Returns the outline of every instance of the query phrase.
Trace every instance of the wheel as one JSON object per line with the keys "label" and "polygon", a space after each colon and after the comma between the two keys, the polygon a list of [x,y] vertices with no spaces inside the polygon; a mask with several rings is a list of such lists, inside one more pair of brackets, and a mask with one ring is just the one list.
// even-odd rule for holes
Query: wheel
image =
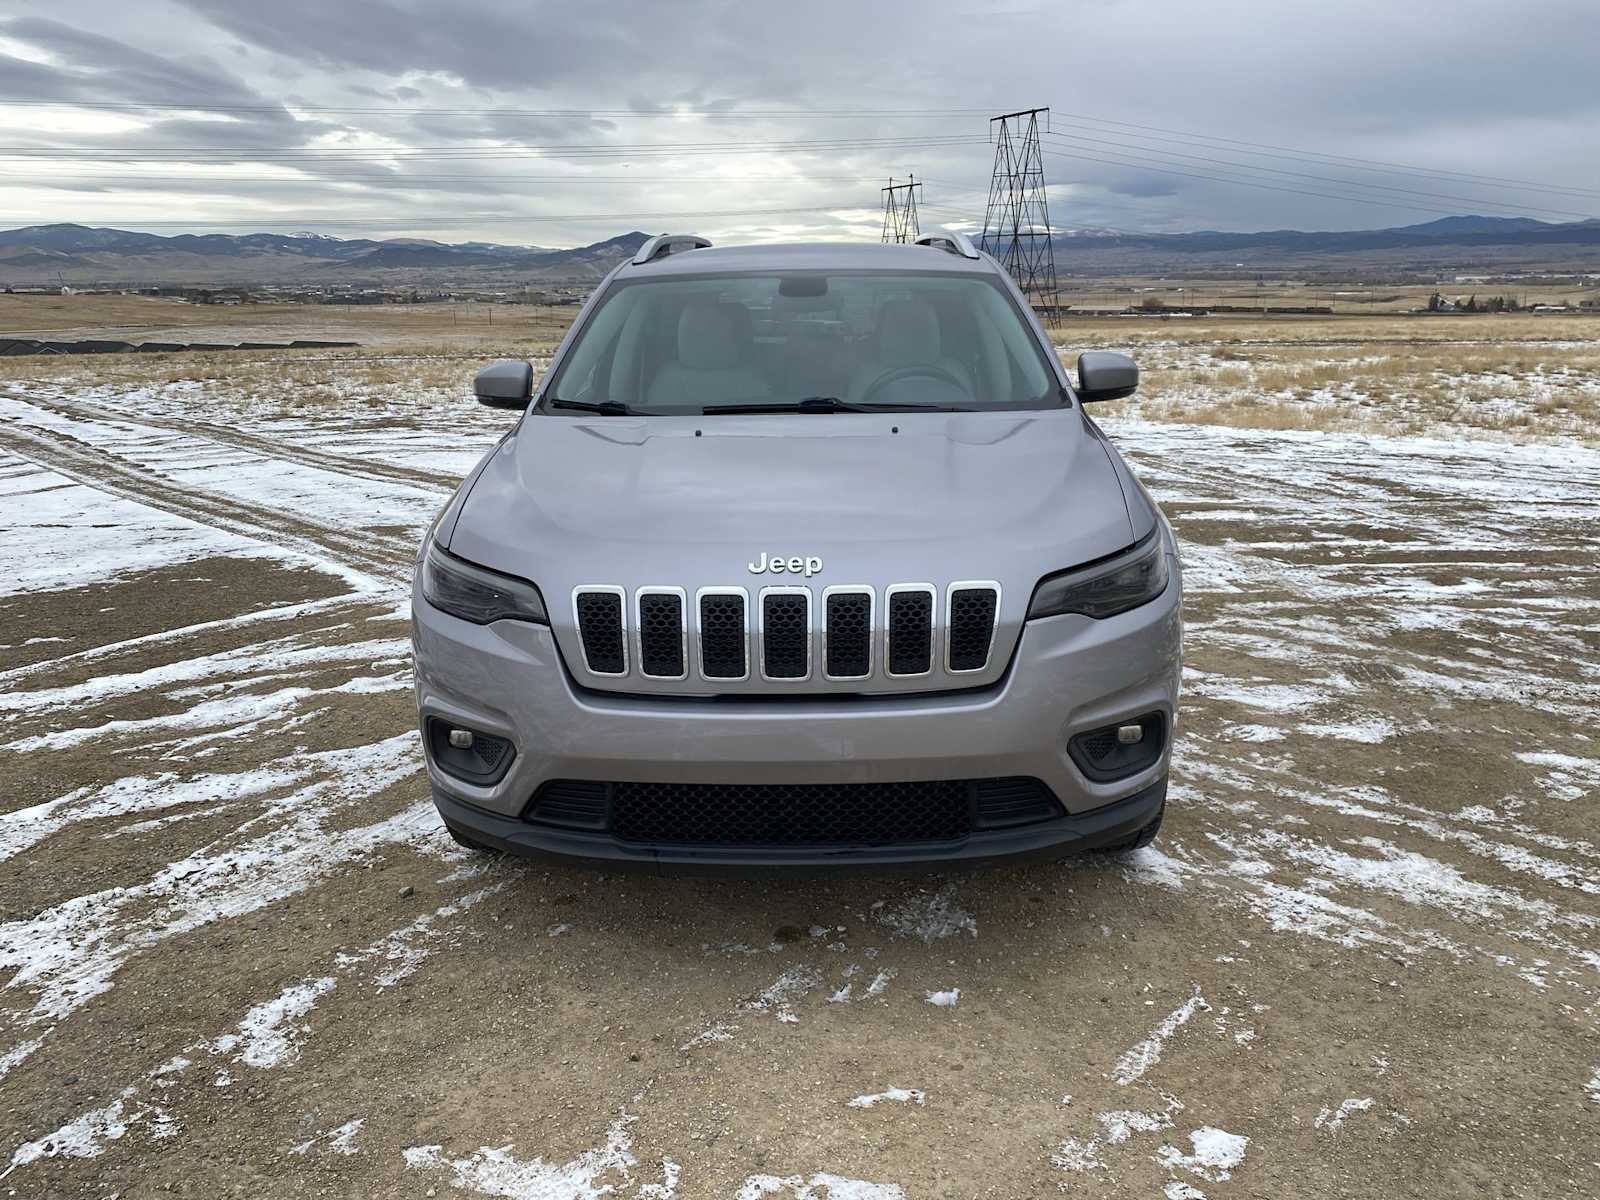
{"label": "wheel", "polygon": [[477,841],[454,826],[446,823],[446,828],[451,839],[459,845],[474,852],[487,854],[493,852],[491,848]]}
{"label": "wheel", "polygon": [[1147,847],[1155,841],[1161,826],[1164,810],[1164,806],[1150,822],[1128,837],[1116,842],[1095,849],[1094,853],[1107,855],[1124,853]]}

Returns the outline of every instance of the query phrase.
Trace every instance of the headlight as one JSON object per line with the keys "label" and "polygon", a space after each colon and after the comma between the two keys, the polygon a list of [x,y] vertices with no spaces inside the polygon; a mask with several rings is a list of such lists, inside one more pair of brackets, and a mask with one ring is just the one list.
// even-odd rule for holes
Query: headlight
{"label": "headlight", "polygon": [[430,545],[422,563],[421,585],[424,596],[434,606],[451,615],[478,624],[487,624],[500,619],[520,620],[548,624],[548,615],[540,593],[532,583],[467,563]]}
{"label": "headlight", "polygon": [[1028,615],[1029,619],[1077,612],[1097,619],[1123,612],[1155,599],[1166,590],[1169,572],[1165,541],[1159,528],[1152,531],[1143,542],[1102,562],[1048,576],[1036,587]]}

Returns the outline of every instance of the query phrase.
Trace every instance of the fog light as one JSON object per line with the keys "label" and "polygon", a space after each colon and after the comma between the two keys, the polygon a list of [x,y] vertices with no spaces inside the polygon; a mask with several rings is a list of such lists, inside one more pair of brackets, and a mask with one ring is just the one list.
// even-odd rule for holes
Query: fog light
{"label": "fog light", "polygon": [[1069,755],[1086,777],[1095,782],[1108,782],[1132,776],[1153,766],[1160,760],[1165,746],[1165,719],[1160,711],[1145,714],[1134,720],[1121,722],[1076,734],[1068,743]]}
{"label": "fog light", "polygon": [[500,736],[460,727],[440,719],[430,718],[426,725],[426,734],[433,761],[441,770],[466,782],[486,786],[498,783],[505,775],[514,756],[512,742]]}

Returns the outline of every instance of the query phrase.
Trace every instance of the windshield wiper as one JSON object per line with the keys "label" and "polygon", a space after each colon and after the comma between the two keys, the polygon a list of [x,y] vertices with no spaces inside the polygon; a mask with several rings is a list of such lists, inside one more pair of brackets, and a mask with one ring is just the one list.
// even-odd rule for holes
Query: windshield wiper
{"label": "windshield wiper", "polygon": [[848,402],[832,396],[809,396],[790,402],[766,403],[744,403],[704,406],[701,411],[706,415],[718,413],[741,414],[814,412],[824,413],[837,412],[938,411],[963,411],[949,406],[913,404],[863,404]]}
{"label": "windshield wiper", "polygon": [[612,400],[595,402],[571,400],[558,398],[547,401],[549,407],[578,410],[611,416],[631,415],[633,410],[623,402]]}

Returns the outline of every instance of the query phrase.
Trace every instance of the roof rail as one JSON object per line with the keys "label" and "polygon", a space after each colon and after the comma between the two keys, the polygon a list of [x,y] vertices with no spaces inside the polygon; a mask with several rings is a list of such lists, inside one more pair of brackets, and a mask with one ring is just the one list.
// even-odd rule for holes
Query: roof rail
{"label": "roof rail", "polygon": [[713,244],[707,239],[695,234],[662,234],[650,238],[641,246],[632,259],[632,265],[642,265],[658,258],[682,251],[700,248],[710,248]]}
{"label": "roof rail", "polygon": [[955,231],[943,229],[935,229],[916,237],[916,244],[932,246],[969,259],[977,259],[981,256],[967,235]]}

